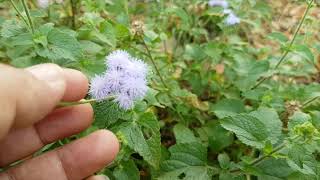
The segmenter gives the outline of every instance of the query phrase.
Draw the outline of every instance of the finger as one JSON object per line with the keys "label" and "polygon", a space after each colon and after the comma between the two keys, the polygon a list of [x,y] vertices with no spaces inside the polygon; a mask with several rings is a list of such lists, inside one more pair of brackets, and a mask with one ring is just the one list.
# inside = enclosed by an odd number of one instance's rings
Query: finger
{"label": "finger", "polygon": [[0,137],[4,135],[9,129],[11,125],[19,127],[24,127],[41,119],[53,109],[63,96],[66,88],[66,83],[63,74],[63,70],[59,66],[50,64],[46,64],[33,67],[33,74],[25,70],[17,69],[4,65],[0,65],[0,106],[1,110],[4,106],[4,110],[0,114]]}
{"label": "finger", "polygon": [[0,85],[0,99],[1,97],[0,108],[4,110],[0,113],[0,138],[6,133],[15,120],[15,126],[24,127],[40,120],[52,110],[61,99],[65,101],[76,101],[81,99],[86,95],[88,88],[88,80],[81,72],[69,69],[64,69],[52,64],[44,64],[40,65],[34,66],[25,70],[17,69],[8,66],[0,65],[0,81],[2,82]]}
{"label": "finger", "polygon": [[44,146],[44,145],[80,132],[85,129],[91,124],[92,120],[93,112],[92,108],[90,104],[84,104],[80,105],[56,110],[44,119],[33,126],[27,128],[15,129],[9,133],[10,134],[0,141],[0,145],[1,149],[0,154],[0,167],[3,167],[9,164],[18,160],[26,157],[30,155]]}
{"label": "finger", "polygon": [[66,85],[66,90],[63,97],[63,101],[77,101],[82,99],[86,96],[88,89],[88,80],[86,76],[82,73],[79,71],[71,69],[64,69],[64,74],[66,81],[67,87]]}
{"label": "finger", "polygon": [[87,180],[109,180],[109,178],[107,176],[103,175],[95,175],[97,176],[92,176],[86,179]]}
{"label": "finger", "polygon": [[6,179],[25,180],[29,179],[36,180],[40,180],[44,179],[49,180],[64,180],[70,179],[75,180],[79,180],[89,176],[100,169],[104,166],[112,162],[119,150],[119,144],[114,134],[109,131],[104,130],[100,130],[84,138],[71,143],[59,149],[47,153],[27,161],[20,165],[11,169],[0,175],[0,179]]}

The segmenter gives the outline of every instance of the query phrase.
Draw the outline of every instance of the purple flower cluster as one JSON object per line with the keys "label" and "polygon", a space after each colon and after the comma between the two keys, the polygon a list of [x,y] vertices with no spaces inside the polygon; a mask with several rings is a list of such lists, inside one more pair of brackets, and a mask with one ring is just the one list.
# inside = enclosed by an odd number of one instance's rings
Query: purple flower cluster
{"label": "purple flower cluster", "polygon": [[126,51],[120,50],[116,50],[107,56],[106,59],[107,71],[102,75],[97,75],[91,80],[90,95],[98,100],[102,100],[110,96],[115,96],[115,102],[117,102],[121,108],[127,110],[132,108],[136,100],[142,99],[145,95],[148,89],[146,77],[148,72],[148,68],[146,64],[142,61],[134,58],[129,55]]}
{"label": "purple flower cluster", "polygon": [[228,8],[229,5],[227,1],[223,0],[210,0],[208,3],[208,5],[213,7],[214,6],[220,6],[224,8]]}
{"label": "purple flower cluster", "polygon": [[239,24],[240,22],[240,18],[235,15],[233,11],[229,9],[225,9],[224,11],[225,12],[223,13],[228,15],[226,19],[225,18],[225,23],[228,25],[232,25]]}
{"label": "purple flower cluster", "polygon": [[232,10],[228,8],[229,6],[228,2],[225,0],[210,0],[208,3],[208,5],[212,7],[215,6],[219,6],[223,8],[224,8],[224,9],[223,13],[227,15],[226,20],[225,18],[225,23],[228,25],[234,25],[239,24],[241,20],[240,19]]}

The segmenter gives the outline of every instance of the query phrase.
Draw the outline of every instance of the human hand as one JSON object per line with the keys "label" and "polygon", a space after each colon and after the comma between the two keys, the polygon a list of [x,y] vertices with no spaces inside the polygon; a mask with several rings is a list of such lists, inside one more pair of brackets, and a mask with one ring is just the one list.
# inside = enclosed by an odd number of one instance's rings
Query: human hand
{"label": "human hand", "polygon": [[[11,163],[29,156],[47,144],[71,135],[76,134],[89,127],[92,121],[93,111],[90,104],[84,104],[65,108],[55,109],[58,102],[63,101],[77,101],[81,99],[86,95],[88,88],[88,82],[85,76],[78,71],[69,69],[63,69],[56,65],[50,64],[44,64],[31,67],[24,70],[14,68],[0,64],[0,163],[0,167],[5,167]],[[118,152],[119,148],[119,144],[114,134],[106,130],[99,130],[86,137],[75,141],[62,147],[33,158],[31,158],[19,165],[11,168],[0,174],[0,180],[38,180],[43,179],[48,180],[52,179],[57,180],[62,180],[67,179],[72,180],[83,179],[91,175],[112,161]],[[96,176],[91,176],[90,180],[103,178]]]}

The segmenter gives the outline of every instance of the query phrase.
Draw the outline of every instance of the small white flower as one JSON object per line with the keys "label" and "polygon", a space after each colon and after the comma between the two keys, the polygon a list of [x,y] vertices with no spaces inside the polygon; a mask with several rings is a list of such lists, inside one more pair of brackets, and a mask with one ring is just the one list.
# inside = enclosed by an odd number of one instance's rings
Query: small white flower
{"label": "small white flower", "polygon": [[208,3],[208,5],[213,7],[214,6],[219,6],[224,8],[228,8],[229,5],[227,1],[223,0],[210,0]]}
{"label": "small white flower", "polygon": [[236,14],[230,13],[227,17],[225,21],[226,24],[229,25],[233,25],[241,23],[240,22],[240,18],[235,15]]}
{"label": "small white flower", "polygon": [[38,7],[43,8],[41,9],[45,9],[48,8],[50,4],[50,0],[37,0]]}

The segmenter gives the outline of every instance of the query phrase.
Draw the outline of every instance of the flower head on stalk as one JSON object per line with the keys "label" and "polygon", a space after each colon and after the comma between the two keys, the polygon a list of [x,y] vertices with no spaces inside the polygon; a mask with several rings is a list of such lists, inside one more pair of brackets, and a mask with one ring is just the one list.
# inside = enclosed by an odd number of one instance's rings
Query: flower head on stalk
{"label": "flower head on stalk", "polygon": [[107,55],[106,60],[107,70],[104,75],[96,77],[92,79],[91,84],[90,94],[98,100],[102,100],[107,97],[111,95],[116,96],[115,100],[119,105],[122,108],[126,110],[130,109],[134,106],[134,102],[143,98],[145,95],[148,89],[146,77],[147,76],[148,68],[146,64],[141,60],[132,57],[125,51],[121,50],[117,50]]}

